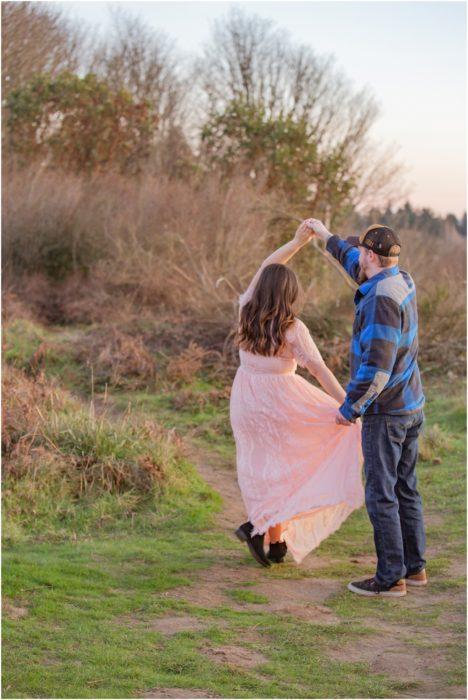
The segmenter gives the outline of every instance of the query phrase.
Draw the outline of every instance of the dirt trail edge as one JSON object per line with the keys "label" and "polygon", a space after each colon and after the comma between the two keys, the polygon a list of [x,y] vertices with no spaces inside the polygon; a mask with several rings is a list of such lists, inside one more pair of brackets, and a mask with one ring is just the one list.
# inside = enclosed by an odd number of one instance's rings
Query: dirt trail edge
{"label": "dirt trail edge", "polygon": [[[272,578],[255,561],[250,562],[245,548],[240,543],[238,552],[219,552],[223,562],[199,573],[196,585],[178,587],[167,592],[167,597],[182,600],[204,608],[215,608],[224,604],[233,610],[274,612],[314,624],[344,624],[347,620],[340,619],[327,604],[329,597],[345,589],[347,580],[318,578],[313,571],[338,561],[315,556],[313,552],[300,564],[300,578]],[[444,649],[457,642],[463,644],[463,633],[457,641],[441,620],[416,631],[393,622],[383,622],[373,617],[362,617],[359,622],[375,630],[375,634],[366,634],[357,644],[331,646],[323,651],[333,661],[366,663],[371,673],[388,675],[394,680],[412,684],[412,689],[395,697],[440,698],[466,698],[465,688],[447,684],[443,674],[437,670],[438,663],[444,658]],[[228,464],[214,453],[189,443],[189,456],[204,480],[222,496],[223,508],[217,517],[217,528],[235,539],[234,531],[238,525],[247,520],[233,465]],[[450,591],[433,593],[430,587],[409,592],[404,600],[409,617],[412,609],[453,602],[453,595]],[[241,646],[211,649],[211,655],[217,662],[245,668],[246,658],[252,659],[252,652],[247,656]],[[199,689],[156,688],[143,695],[148,698],[179,697],[215,697],[207,693],[203,694]],[[227,591],[240,585],[250,585],[249,590],[264,597],[268,602],[255,604],[234,601]],[[376,560],[370,551],[368,556],[362,556],[362,563],[370,575]],[[263,661],[259,654],[254,660],[258,665]],[[279,577],[283,564],[275,567]],[[245,641],[260,641],[260,637],[250,639]],[[192,628],[188,619],[186,629]]]}
{"label": "dirt trail edge", "polygon": [[[465,619],[464,609],[465,595],[456,602],[452,591],[438,588],[435,592],[430,585],[425,589],[414,589],[404,598],[405,612],[410,620],[412,611],[442,605],[448,609],[439,618],[421,628],[405,626],[398,622],[376,618],[370,601],[368,616],[360,616],[359,623],[376,631],[348,644],[331,644],[322,651],[332,661],[346,663],[357,662],[367,664],[370,673],[383,674],[412,688],[391,696],[403,698],[466,698],[465,686],[448,684],[438,667],[445,667],[453,645],[464,645],[464,631],[456,634],[445,623],[456,623],[460,630],[464,629]],[[221,563],[199,572],[195,584],[173,588],[165,593],[166,597],[206,609],[228,606],[231,610],[273,613],[293,617],[300,623],[320,625],[340,625],[349,621],[337,615],[327,603],[331,597],[346,590],[347,578],[321,578],[314,573],[330,564],[335,565],[346,562],[312,553],[301,563],[297,578],[287,573],[281,579],[281,565],[276,566],[274,576],[249,559],[246,548],[239,543],[238,550],[219,551]],[[234,531],[246,518],[235,469],[231,461],[222,458],[207,446],[201,446],[186,438],[187,457],[195,464],[201,477],[223,498],[223,508],[217,519],[217,528],[235,540]],[[240,645],[206,647],[207,657],[214,662],[255,672],[255,668],[269,660],[264,656]],[[158,618],[152,627],[169,637],[181,631],[196,631],[201,629],[200,620],[194,617],[177,615]],[[151,698],[174,698],[221,697],[197,688],[157,687],[145,691],[138,697]],[[230,590],[246,587],[266,602],[252,603],[233,599]],[[350,557],[350,561],[362,563],[362,575],[371,574],[376,562],[374,551],[364,555]],[[263,650],[269,646],[259,630],[243,637],[243,641],[261,644]],[[466,570],[461,557],[452,563],[457,571]],[[435,555],[429,547],[428,556]]]}

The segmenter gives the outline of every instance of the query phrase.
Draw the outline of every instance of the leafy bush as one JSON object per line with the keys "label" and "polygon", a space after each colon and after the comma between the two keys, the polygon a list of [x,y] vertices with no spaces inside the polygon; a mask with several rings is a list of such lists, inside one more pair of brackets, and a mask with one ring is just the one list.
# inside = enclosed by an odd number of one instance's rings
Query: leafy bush
{"label": "leafy bush", "polygon": [[327,202],[327,206],[335,211],[345,210],[352,200],[357,184],[353,177],[344,177],[346,165],[342,150],[335,148],[326,149],[318,141],[312,125],[304,118],[293,119],[290,115],[271,116],[263,104],[254,105],[240,99],[230,101],[222,113],[213,113],[202,129],[202,141],[208,160],[222,170],[227,176],[231,176],[234,169],[240,164],[247,174],[262,181],[267,190],[282,190],[291,203],[315,208],[316,216],[320,215],[317,207],[322,208],[323,204],[317,205],[317,193],[320,192],[320,199]]}
{"label": "leafy bush", "polygon": [[147,157],[149,144],[156,122],[147,102],[136,103],[130,94],[124,90],[113,91],[106,83],[90,73],[83,77],[66,71],[56,76],[44,74],[35,76],[27,83],[11,91],[7,97],[9,147],[28,161],[35,158],[45,158],[47,163],[76,172],[92,172],[114,168],[123,172],[138,172],[142,161]]}

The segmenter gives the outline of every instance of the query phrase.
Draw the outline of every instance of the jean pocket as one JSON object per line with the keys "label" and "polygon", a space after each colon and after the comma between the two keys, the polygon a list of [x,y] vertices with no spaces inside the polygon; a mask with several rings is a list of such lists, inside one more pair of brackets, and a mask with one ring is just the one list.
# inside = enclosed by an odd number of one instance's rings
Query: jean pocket
{"label": "jean pocket", "polygon": [[406,437],[408,425],[406,421],[400,417],[395,417],[385,416],[385,420],[388,434],[390,440],[395,443],[402,444]]}
{"label": "jean pocket", "polygon": [[408,431],[408,435],[416,436],[424,429],[425,425],[425,418],[424,414],[418,414],[415,418],[411,425],[410,429]]}

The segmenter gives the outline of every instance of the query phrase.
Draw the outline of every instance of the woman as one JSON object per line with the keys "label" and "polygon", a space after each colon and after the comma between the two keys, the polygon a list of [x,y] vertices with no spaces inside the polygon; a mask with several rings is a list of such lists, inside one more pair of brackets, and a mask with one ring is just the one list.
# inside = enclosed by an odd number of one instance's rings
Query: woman
{"label": "woman", "polygon": [[[232,387],[230,406],[230,418],[236,445],[238,482],[249,519],[237,529],[236,535],[247,544],[254,558],[263,566],[270,566],[270,561],[282,562],[287,549],[298,563],[325,538],[338,528],[351,512],[364,503],[361,471],[360,422],[346,427],[335,424],[335,411],[345,398],[345,391],[324,362],[306,326],[295,315],[295,304],[298,298],[298,284],[295,274],[284,264],[313,237],[310,229],[303,221],[292,240],[267,257],[240,298],[238,341],[240,363]],[[323,391],[295,373],[298,363],[320,382]],[[270,544],[268,558],[264,551],[264,544]]]}

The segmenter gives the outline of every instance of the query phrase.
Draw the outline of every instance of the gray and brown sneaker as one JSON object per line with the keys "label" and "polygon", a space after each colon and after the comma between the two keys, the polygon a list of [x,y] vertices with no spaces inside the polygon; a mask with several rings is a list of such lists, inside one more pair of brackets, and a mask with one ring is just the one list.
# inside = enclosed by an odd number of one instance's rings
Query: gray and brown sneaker
{"label": "gray and brown sneaker", "polygon": [[394,597],[400,597],[406,595],[407,592],[405,579],[400,579],[389,587],[385,587],[377,583],[374,577],[360,581],[352,582],[348,583],[348,589],[354,593],[365,596]]}
{"label": "gray and brown sneaker", "polygon": [[405,576],[406,584],[410,586],[427,586],[428,581],[425,569],[424,569],[419,572],[414,574],[408,574]]}

